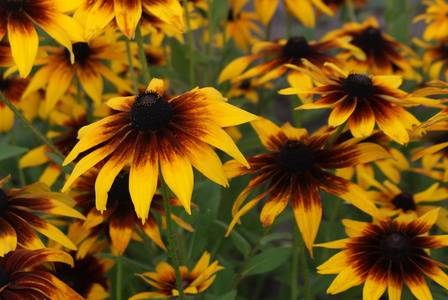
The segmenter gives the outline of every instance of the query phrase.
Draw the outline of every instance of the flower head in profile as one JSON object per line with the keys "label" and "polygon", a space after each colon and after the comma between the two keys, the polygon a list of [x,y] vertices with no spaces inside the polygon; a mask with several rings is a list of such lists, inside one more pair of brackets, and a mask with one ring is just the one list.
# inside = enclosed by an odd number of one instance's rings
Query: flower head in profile
{"label": "flower head in profile", "polygon": [[53,192],[43,183],[38,182],[19,189],[15,188],[9,189],[2,189],[9,177],[0,180],[0,257],[11,251],[15,250],[17,246],[24,248],[31,249],[46,248],[34,230],[70,249],[76,250],[76,246],[58,228],[51,224],[42,217],[50,214],[84,219],[84,216],[71,207],[74,203],[73,199],[64,194]]}
{"label": "flower head in profile", "polygon": [[[116,176],[112,186],[108,193],[107,211],[101,214],[95,207],[95,182],[100,171],[102,164],[101,163],[87,171],[73,183],[72,188],[80,192],[72,197],[77,203],[77,207],[81,208],[82,214],[86,216],[86,220],[80,224],[79,222],[70,227],[68,235],[79,247],[78,253],[85,253],[91,243],[101,238],[101,236],[107,236],[110,240],[110,245],[121,254],[124,253],[132,237],[135,233],[134,228],[139,228],[161,248],[166,251],[154,213],[164,216],[165,212],[163,204],[163,197],[159,194],[155,194],[152,199],[149,214],[143,218],[147,221],[143,224],[136,214],[129,191],[129,169],[125,168]],[[186,230],[193,231],[192,226],[172,214],[172,219],[178,224]],[[175,197],[170,197],[170,206],[183,206]]]}
{"label": "flower head in profile", "polygon": [[416,22],[424,20],[427,25],[424,31],[423,35],[423,39],[427,41],[430,40],[439,40],[447,37],[448,20],[446,17],[448,14],[448,3],[444,0],[426,0],[421,2],[427,6],[425,13],[417,16],[412,21]]}
{"label": "flower head in profile", "polygon": [[365,54],[362,60],[351,52],[346,50],[341,52],[336,56],[348,64],[348,69],[362,71],[379,75],[400,75],[409,80],[421,80],[421,75],[413,69],[421,64],[418,56],[412,49],[397,41],[393,37],[382,31],[375,17],[370,17],[362,23],[345,23],[342,28],[328,32],[321,40],[332,40],[336,38],[346,37],[350,37],[352,45],[362,50]]}
{"label": "flower head in profile", "polygon": [[130,163],[129,182],[129,192],[138,217],[145,221],[156,189],[159,175],[159,168],[166,183],[189,213],[193,184],[193,166],[208,178],[224,186],[228,185],[220,159],[209,145],[222,150],[248,167],[247,162],[231,138],[222,128],[237,125],[257,119],[258,117],[226,103],[226,99],[214,88],[196,88],[179,96],[167,100],[163,97],[164,91],[163,81],[159,79],[152,79],[145,92],[135,96],[111,98],[106,105],[119,112],[80,129],[79,134],[80,140],[67,157],[63,164],[71,163],[78,155],[95,147],[95,150],[88,154],[79,161],[62,189],[64,191],[83,173],[101,161],[106,161],[95,181],[96,208],[102,212],[106,210],[108,195],[115,179],[122,169]]}
{"label": "flower head in profile", "polygon": [[[212,284],[216,276],[215,273],[225,268],[219,266],[217,260],[210,264],[210,254],[205,252],[190,273],[186,266],[180,266],[180,270],[184,292],[186,294],[197,294],[204,291],[206,289]],[[149,272],[138,275],[151,285],[158,289],[158,291],[140,293],[130,298],[129,300],[134,300],[152,298],[170,298],[179,295],[175,277],[175,272],[172,266],[165,262],[161,262],[156,267],[156,272]]]}
{"label": "flower head in profile", "polygon": [[317,267],[319,274],[338,274],[328,289],[327,293],[336,294],[364,283],[363,294],[363,299],[379,299],[388,287],[388,295],[390,300],[397,300],[401,298],[403,280],[417,299],[432,299],[431,293],[425,280],[423,274],[447,289],[448,285],[448,276],[438,267],[447,266],[431,258],[425,250],[447,247],[448,243],[448,235],[431,236],[425,235],[432,227],[438,217],[438,209],[434,209],[414,220],[404,217],[399,217],[393,220],[384,221],[377,223],[368,223],[349,220],[343,220],[349,238],[341,240],[315,245],[321,247],[340,249],[346,249],[332,257],[325,263]]}
{"label": "flower head in profile", "polygon": [[31,71],[33,63],[36,58],[38,51],[39,39],[37,31],[34,24],[36,24],[53,38],[65,47],[66,47],[69,54],[69,59],[73,62],[72,44],[71,41],[84,41],[83,28],[79,23],[66,14],[74,9],[79,5],[76,1],[46,0],[2,0],[0,3],[0,42],[7,33],[11,49],[13,59],[18,68],[21,77],[27,77]]}
{"label": "flower head in profile", "polygon": [[98,0],[92,1],[88,0],[84,0],[74,14],[74,18],[84,25],[85,29],[85,37],[88,40],[98,33],[114,20],[121,31],[128,38],[134,38],[136,28],[143,14],[156,15],[158,19],[182,32],[184,26],[182,14],[182,8],[178,0],[139,0],[133,1],[111,0]]}
{"label": "flower head in profile", "polygon": [[[325,148],[332,135],[328,134],[308,136],[307,130],[295,128],[288,123],[280,127],[266,119],[250,122],[263,144],[270,151],[247,159],[252,168],[248,169],[236,161],[229,161],[224,166],[228,178],[232,178],[246,174],[255,174],[245,189],[238,197],[233,206],[233,219],[229,227],[227,236],[241,217],[260,202],[264,197],[269,196],[261,211],[260,219],[264,226],[270,226],[276,217],[284,210],[290,199],[297,224],[307,247],[312,253],[312,246],[319,227],[322,215],[321,190],[342,198],[372,216],[381,218],[381,214],[362,188],[347,180],[334,175],[326,170],[342,168],[389,157],[388,153],[381,147],[372,143],[366,143],[356,144],[350,141]],[[267,188],[241,208],[251,191],[267,183]]]}
{"label": "flower head in profile", "polygon": [[433,43],[426,43],[416,38],[413,39],[413,42],[421,48],[425,49],[425,53],[423,55],[423,71],[428,74],[431,79],[436,79],[443,78],[443,75],[445,80],[448,80],[448,55],[447,57],[448,49],[448,33],[444,38]]}
{"label": "flower head in profile", "polygon": [[382,75],[374,76],[363,72],[359,73],[355,72],[347,73],[331,63],[326,64],[330,72],[325,72],[320,68],[305,60],[303,60],[308,69],[288,65],[293,69],[304,72],[322,85],[311,89],[289,88],[279,91],[280,94],[321,94],[321,98],[312,103],[301,105],[295,109],[310,109],[333,108],[328,120],[328,126],[337,127],[347,122],[353,137],[369,137],[373,132],[376,123],[379,129],[395,141],[401,144],[409,142],[410,137],[408,132],[412,129],[413,125],[420,123],[412,114],[403,108],[423,104],[431,105],[440,101],[424,97],[433,91],[422,89],[410,94],[398,89],[402,82],[401,76],[395,75]]}
{"label": "flower head in profile", "polygon": [[0,299],[46,299],[63,300],[67,299],[82,300],[83,298],[66,284],[48,271],[44,269],[35,270],[35,268],[38,264],[57,262],[67,264],[73,267],[74,263],[73,258],[67,253],[61,250],[48,248],[35,250],[19,249],[9,253],[4,257],[0,257]]}
{"label": "flower head in profile", "polygon": [[[371,1],[369,0],[352,0],[350,4],[347,0],[323,0],[323,3],[329,7],[333,13],[336,13],[343,5],[345,6],[352,5],[356,6],[360,9],[362,10],[364,8],[364,4],[368,3]],[[319,11],[318,14],[319,16]]]}
{"label": "flower head in profile", "polygon": [[[219,77],[219,83],[230,79],[232,83],[253,78],[257,78],[257,84],[262,84],[266,82],[280,77],[287,73],[287,80],[293,87],[312,88],[312,79],[307,75],[294,69],[286,67],[285,64],[291,64],[300,67],[306,67],[301,60],[305,58],[318,67],[323,67],[325,62],[331,62],[342,67],[343,62],[333,56],[326,51],[334,50],[347,47],[353,49],[348,42],[342,39],[335,39],[323,42],[319,41],[307,41],[303,36],[297,36],[287,39],[280,39],[275,42],[260,42],[255,44],[252,49],[252,55],[240,57],[232,61],[224,68]],[[247,69],[251,64],[260,59],[266,59],[259,64]],[[358,48],[358,53],[363,54]]]}

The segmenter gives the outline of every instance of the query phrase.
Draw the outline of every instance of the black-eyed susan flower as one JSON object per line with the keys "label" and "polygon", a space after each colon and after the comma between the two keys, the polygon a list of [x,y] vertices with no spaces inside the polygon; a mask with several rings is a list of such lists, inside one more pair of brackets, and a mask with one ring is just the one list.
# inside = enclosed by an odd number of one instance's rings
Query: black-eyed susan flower
{"label": "black-eyed susan flower", "polygon": [[403,280],[417,299],[432,299],[431,293],[423,275],[424,274],[445,288],[448,288],[448,276],[438,267],[447,266],[431,258],[425,250],[446,247],[448,243],[448,235],[431,236],[425,235],[432,227],[438,216],[438,210],[434,209],[414,221],[404,217],[399,217],[395,219],[372,224],[350,220],[343,220],[349,238],[332,242],[314,245],[321,247],[340,249],[346,249],[332,257],[325,263],[317,267],[319,274],[338,274],[328,289],[327,293],[336,294],[364,283],[363,294],[363,299],[379,299],[388,287],[388,295],[390,300],[400,300]]}
{"label": "black-eyed susan flower", "polygon": [[79,23],[65,13],[72,11],[79,3],[72,1],[26,0],[4,0],[0,2],[0,41],[7,34],[8,39],[11,46],[12,56],[22,78],[28,76],[32,68],[33,63],[37,56],[39,40],[36,28],[33,23],[37,25],[67,49],[69,56],[73,62],[72,41],[84,41],[83,28]]}
{"label": "black-eyed susan flower", "polygon": [[[312,41],[308,42],[304,37],[295,36],[288,39],[281,39],[275,42],[260,42],[255,44],[252,49],[253,54],[235,59],[227,65],[221,73],[218,81],[221,82],[228,80],[232,82],[253,78],[257,78],[257,83],[262,84],[270,80],[276,79],[287,73],[287,80],[293,87],[312,88],[312,79],[304,73],[286,67],[285,64],[291,64],[302,67],[306,67],[301,60],[305,58],[317,66],[323,66],[325,62],[332,62],[337,65],[342,66],[342,62],[328,53],[327,51],[345,48],[350,48],[362,55],[362,51],[356,50],[348,43],[342,39],[336,39],[323,42]],[[249,65],[260,59],[266,59],[259,64],[247,69]]]}
{"label": "black-eyed susan flower", "polygon": [[446,17],[448,14],[448,3],[444,0],[426,0],[421,3],[427,6],[425,13],[417,16],[413,20],[415,23],[423,19],[427,25],[424,31],[423,36],[423,40],[435,40],[442,39],[447,37],[448,27],[448,20]]}
{"label": "black-eyed susan flower", "polygon": [[[84,256],[77,255],[77,251],[70,251],[67,253],[73,257],[73,266],[61,263],[54,263],[54,267],[51,273],[65,283],[72,289],[87,300],[101,300],[109,298],[110,284],[108,277],[106,277],[106,273],[114,267],[114,260],[107,258],[101,258],[96,255],[102,253],[106,247],[105,241],[101,242],[97,242],[90,246],[88,252]],[[45,268],[38,266],[37,270],[42,270]]]}
{"label": "black-eyed susan flower", "polygon": [[109,36],[102,35],[92,39],[88,43],[80,42],[73,44],[73,52],[75,55],[75,64],[70,63],[69,53],[64,49],[56,47],[46,47],[47,51],[53,53],[46,57],[38,60],[37,64],[45,64],[36,73],[27,88],[22,97],[27,97],[30,93],[40,89],[46,87],[46,91],[45,112],[48,114],[69,89],[76,73],[76,75],[85,92],[95,103],[102,103],[103,84],[103,77],[115,85],[132,93],[131,85],[110,70],[104,62],[116,60],[123,61],[127,61],[126,47],[123,41],[116,41],[117,35]]}
{"label": "black-eyed susan flower", "polygon": [[67,299],[82,300],[83,298],[66,284],[46,270],[35,270],[36,265],[47,263],[58,262],[74,266],[73,258],[67,253],[57,249],[48,249],[29,250],[27,249],[18,249],[9,253],[4,257],[0,257],[0,299],[46,299],[63,300]]}
{"label": "black-eyed susan flower", "polygon": [[350,1],[344,0],[323,0],[323,3],[329,7],[333,13],[337,12],[340,8],[341,6],[346,5],[344,6],[352,5],[358,7],[359,9],[363,9],[365,4],[370,2],[370,0],[353,0],[349,2]]}
{"label": "black-eyed susan flower", "polygon": [[64,186],[63,191],[67,190],[74,180],[102,160],[107,161],[99,173],[95,183],[96,199],[96,208],[103,213],[106,209],[108,193],[116,177],[127,164],[131,163],[129,178],[129,192],[138,217],[145,221],[157,186],[159,169],[169,188],[173,191],[188,213],[190,213],[190,204],[193,185],[193,166],[208,178],[224,186],[228,184],[220,159],[209,145],[222,150],[248,167],[247,162],[230,137],[221,128],[237,125],[257,119],[256,116],[226,103],[226,99],[214,88],[196,88],[179,96],[167,100],[163,97],[164,91],[163,81],[159,79],[152,79],[145,92],[135,96],[111,98],[106,104],[119,112],[82,128],[78,133],[80,140],[67,157],[63,164],[71,163],[78,155],[95,147],[94,151],[88,154],[79,161]]}
{"label": "black-eyed susan flower", "polygon": [[444,77],[445,80],[448,80],[448,34],[444,39],[439,40],[434,43],[426,43],[416,38],[413,39],[414,43],[425,50],[425,53],[423,55],[423,71],[428,74],[431,79],[439,79]]}
{"label": "black-eyed susan flower", "polygon": [[[351,167],[336,170],[336,175],[350,180],[356,174],[356,181],[362,188],[367,189],[370,187],[371,183],[367,178],[375,178],[375,174],[373,165],[376,165],[383,175],[393,182],[398,184],[401,180],[401,172],[410,168],[408,158],[397,148],[391,145],[392,139],[379,130],[374,130],[372,135],[359,142],[372,142],[380,145],[387,151],[392,159],[379,160],[371,163],[361,164]],[[346,140],[353,137],[352,136],[349,131],[345,131],[336,141],[337,142],[340,140]]]}
{"label": "black-eyed susan flower", "polygon": [[[197,294],[202,292],[212,284],[216,276],[215,273],[223,269],[223,267],[218,265],[218,261],[217,260],[210,264],[210,254],[205,252],[200,259],[191,272],[190,273],[186,266],[180,266],[180,270],[184,292],[186,294]],[[165,262],[160,262],[156,267],[155,272],[149,272],[141,274],[137,274],[149,284],[158,289],[158,291],[146,292],[140,293],[130,298],[130,300],[134,300],[152,298],[169,298],[180,295],[176,283],[175,272],[172,266]]]}
{"label": "black-eyed susan flower", "polygon": [[84,0],[74,14],[74,18],[85,26],[85,37],[88,40],[98,33],[114,20],[123,34],[129,38],[134,37],[136,27],[144,13],[156,16],[165,23],[175,27],[178,31],[182,31],[184,26],[182,15],[182,8],[178,0],[141,0],[133,1],[111,0]]}
{"label": "black-eyed susan flower", "polygon": [[[66,98],[65,101],[59,103],[58,110],[51,111],[49,118],[51,124],[59,127],[62,131],[56,131],[50,130],[47,134],[48,137],[54,139],[53,145],[65,155],[68,155],[78,141],[77,137],[77,133],[79,129],[88,124],[87,113],[83,106],[76,103],[75,99]],[[38,180],[50,186],[55,182],[62,172],[62,168],[56,163],[52,161],[50,156],[46,153],[53,153],[51,149],[46,145],[42,145],[29,151],[19,160],[19,167],[24,168],[38,166],[44,164],[49,163]]]}
{"label": "black-eyed susan flower", "polygon": [[375,17],[370,17],[362,23],[345,23],[342,28],[328,32],[321,40],[332,40],[336,38],[346,37],[350,37],[352,45],[359,48],[366,54],[361,60],[351,52],[346,50],[336,56],[346,63],[347,69],[363,71],[377,75],[400,75],[409,80],[421,80],[421,75],[413,68],[421,65],[419,57],[412,49],[401,43],[396,41],[393,37],[382,31]]}
{"label": "black-eyed susan flower", "polygon": [[233,6],[229,11],[227,16],[227,20],[225,24],[225,36],[218,37],[219,46],[222,46],[232,38],[238,48],[242,49],[246,54],[248,51],[250,46],[254,44],[255,42],[260,41],[263,31],[257,23],[258,19],[257,15],[253,12],[243,11],[242,12],[238,6]]}
{"label": "black-eyed susan flower", "polygon": [[[165,246],[162,240],[156,219],[153,214],[155,212],[164,216],[165,214],[162,195],[156,193],[153,197],[148,215],[143,218],[147,221],[143,224],[136,214],[129,190],[129,169],[123,170],[116,176],[112,186],[109,191],[106,212],[100,213],[95,207],[95,182],[102,167],[98,166],[87,171],[83,176],[79,178],[73,183],[72,188],[80,192],[72,198],[78,202],[76,206],[81,208],[86,218],[82,225],[84,230],[89,231],[79,235],[75,230],[70,230],[68,237],[74,237],[74,242],[82,242],[86,237],[89,241],[87,245],[96,240],[103,234],[110,238],[111,245],[122,255],[125,251],[137,226],[162,249],[166,250]],[[172,219],[178,224],[187,230],[193,231],[193,227],[174,215],[172,215]],[[170,197],[170,206],[183,206],[175,197]],[[82,247],[80,245],[80,251],[84,251]]]}
{"label": "black-eyed susan flower", "polygon": [[67,195],[51,191],[45,184],[38,182],[19,189],[14,188],[10,189],[3,189],[3,186],[9,177],[0,180],[0,257],[9,252],[15,250],[17,246],[29,249],[36,249],[45,247],[40,238],[34,230],[68,248],[75,250],[76,246],[56,227],[34,213],[57,215],[84,219],[84,216],[74,209],[69,206],[74,206],[74,200]]}
{"label": "black-eyed susan flower", "polygon": [[[405,214],[414,219],[423,215],[429,211],[438,207],[433,205],[428,205],[428,203],[440,201],[448,199],[448,187],[439,187],[439,183],[435,183],[422,192],[414,193],[409,192],[408,190],[399,188],[398,186],[387,180],[382,184],[375,180],[371,179],[372,186],[376,188],[376,190],[371,190],[367,192],[371,199],[375,201],[380,206],[379,210],[391,217],[398,215],[400,216]],[[440,206],[439,216],[436,222],[437,226],[446,232],[448,232],[448,210]]]}
{"label": "black-eyed susan flower", "polygon": [[332,72],[325,72],[320,68],[304,60],[307,69],[289,65],[289,67],[307,74],[322,85],[311,89],[289,88],[279,91],[280,94],[321,94],[321,98],[312,103],[301,105],[295,109],[310,109],[333,108],[328,120],[328,126],[337,127],[347,122],[353,137],[367,137],[371,135],[376,123],[381,131],[398,143],[403,144],[409,142],[409,135],[408,130],[412,130],[412,126],[420,123],[412,114],[403,108],[423,104],[431,105],[439,101],[422,97],[431,93],[431,91],[423,90],[409,94],[397,88],[403,83],[401,77],[397,75],[382,75],[374,76],[363,72],[359,73],[355,72],[347,73],[331,63],[325,64]]}
{"label": "black-eyed susan flower", "polygon": [[[295,128],[288,123],[284,124],[281,128],[266,119],[250,122],[263,144],[270,152],[261,154],[247,159],[251,168],[247,169],[237,161],[228,161],[224,166],[228,179],[247,174],[258,173],[250,180],[249,184],[236,200],[232,208],[233,219],[227,232],[227,236],[238,220],[264,198],[269,195],[268,199],[261,212],[260,219],[264,226],[270,226],[276,217],[283,211],[290,199],[296,220],[304,241],[310,252],[320,224],[322,213],[322,205],[319,190],[327,192],[345,200],[374,217],[381,217],[380,213],[361,187],[345,179],[336,176],[323,169],[338,169],[388,157],[388,153],[378,145],[371,143],[354,144],[350,141],[324,148],[332,135],[330,134],[314,135],[309,137],[306,129]],[[259,195],[242,207],[250,192],[264,184],[268,184],[267,188]]]}
{"label": "black-eyed susan flower", "polygon": [[[315,9],[319,9],[320,11],[325,13],[331,16],[333,13],[328,6],[325,5],[324,1],[320,0],[283,0],[287,12],[292,16],[300,21],[304,26],[309,27],[315,27]],[[254,6],[257,13],[262,23],[266,25],[271,21],[272,17],[277,9],[278,4],[279,0],[254,0]]]}

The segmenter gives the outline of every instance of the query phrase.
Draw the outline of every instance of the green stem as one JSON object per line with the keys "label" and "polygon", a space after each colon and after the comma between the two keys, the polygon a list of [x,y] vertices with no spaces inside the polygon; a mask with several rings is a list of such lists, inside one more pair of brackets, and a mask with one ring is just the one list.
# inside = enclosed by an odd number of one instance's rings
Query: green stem
{"label": "green stem", "polygon": [[252,258],[257,252],[259,248],[261,245],[261,238],[266,236],[272,227],[270,226],[266,228],[261,237],[251,250],[241,266],[236,275],[233,281],[229,290],[231,290],[230,291],[235,289],[240,279],[241,278],[246,267]]}
{"label": "green stem", "polygon": [[114,299],[121,300],[122,298],[122,281],[123,271],[122,256],[120,253],[117,258],[117,265],[116,284],[116,298]]}
{"label": "green stem", "polygon": [[[19,159],[17,155],[16,157],[17,161],[17,165],[18,173],[20,181],[22,187],[25,187],[26,185],[26,181],[23,170],[19,165]],[[12,144],[15,146],[17,146],[17,142],[15,132],[14,130],[11,130],[11,136]]]}
{"label": "green stem", "polygon": [[333,135],[329,140],[325,146],[324,149],[328,149],[334,142],[339,136],[342,132],[345,127],[346,123],[346,122],[342,124],[341,124]]}
{"label": "green stem", "polygon": [[286,39],[289,39],[291,36],[292,18],[291,16],[288,12],[286,15]]}
{"label": "green stem", "polygon": [[21,121],[23,125],[25,125],[28,129],[32,131],[35,136],[39,139],[47,146],[51,149],[51,151],[63,160],[65,160],[65,155],[58,150],[47,137],[40,132],[31,122],[26,119],[18,109],[16,109],[14,105],[12,105],[10,101],[5,97],[1,91],[0,92],[0,97],[3,102],[8,106]]}
{"label": "green stem", "polygon": [[300,233],[296,225],[294,223],[293,227],[294,227],[293,248],[292,258],[291,285],[291,300],[296,300],[296,298],[298,294],[297,288],[298,282],[298,267],[299,263],[298,259],[300,250],[299,249],[299,245]]}
{"label": "green stem", "polygon": [[357,22],[357,20],[354,9],[354,5],[352,1],[353,0],[347,0],[347,4],[348,14],[349,20],[352,22]]}
{"label": "green stem", "polygon": [[195,87],[195,83],[194,62],[194,46],[192,33],[190,24],[190,20],[188,8],[188,1],[182,1],[184,7],[186,19],[187,27],[188,50],[189,58],[189,84],[190,88],[194,88]]}
{"label": "green stem", "polygon": [[[139,93],[138,88],[138,84],[134,69],[131,50],[130,44],[130,40],[126,38],[125,39],[126,47],[128,60],[129,62],[129,66],[131,78],[133,85],[134,93],[137,94]],[[141,61],[142,64],[146,63],[146,56],[144,61]]]}
{"label": "green stem", "polygon": [[143,44],[143,40],[141,31],[141,27],[140,23],[139,23],[136,28],[135,35],[136,35],[136,39],[138,46],[139,54],[139,58],[142,66],[143,74],[146,86],[148,83],[149,85],[150,79],[150,75],[148,66],[146,62],[146,58],[145,51]]}
{"label": "green stem", "polygon": [[295,108],[300,106],[302,103],[302,102],[298,95],[294,95],[292,99],[293,108],[293,112],[295,124],[296,127],[299,128],[301,127],[301,110],[296,110]]}
{"label": "green stem", "polygon": [[159,170],[161,186],[164,202],[165,214],[167,231],[169,248],[170,255],[172,262],[173,267],[175,271],[176,282],[179,293],[179,297],[181,300],[185,300],[185,297],[182,284],[182,280],[179,268],[179,264],[175,246],[173,235],[173,226],[171,216],[171,208],[168,193],[167,187],[160,170]]}
{"label": "green stem", "polygon": [[306,251],[304,243],[302,236],[299,237],[299,234],[296,234],[298,242],[300,257],[301,258],[302,272],[304,282],[305,294],[305,299],[307,300],[311,300],[311,290],[309,280],[308,268],[306,255]]}
{"label": "green stem", "polygon": [[266,41],[270,41],[272,28],[272,20],[270,20],[266,27],[266,32],[265,39]]}

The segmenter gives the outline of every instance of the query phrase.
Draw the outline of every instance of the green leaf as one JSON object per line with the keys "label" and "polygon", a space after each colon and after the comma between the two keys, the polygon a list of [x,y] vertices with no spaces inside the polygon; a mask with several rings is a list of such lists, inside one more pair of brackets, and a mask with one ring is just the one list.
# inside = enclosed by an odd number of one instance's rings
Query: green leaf
{"label": "green leaf", "polygon": [[275,269],[284,263],[290,256],[293,247],[280,247],[278,248],[274,248],[266,250],[252,258],[249,262],[244,272],[243,271],[243,276],[246,276],[258,274],[265,273]]}
{"label": "green leaf", "polygon": [[[248,255],[251,250],[251,247],[248,241],[239,233],[234,229],[233,228],[230,234],[230,237],[232,241],[237,248],[239,250],[246,256]],[[214,222],[220,226],[227,230],[228,226],[229,225],[221,221],[215,220]]]}
{"label": "green leaf", "polygon": [[214,28],[218,28],[217,27],[222,19],[223,21],[226,17],[227,19],[228,11],[228,1],[217,0],[213,0],[211,5],[212,13],[212,19],[211,21]]}
{"label": "green leaf", "polygon": [[10,145],[1,143],[0,146],[0,160],[6,159],[12,157],[22,154],[28,151],[29,149],[27,148],[15,146]]}
{"label": "green leaf", "polygon": [[236,298],[237,292],[238,291],[234,290],[232,291],[231,291],[223,295],[216,299],[217,300],[234,300]]}

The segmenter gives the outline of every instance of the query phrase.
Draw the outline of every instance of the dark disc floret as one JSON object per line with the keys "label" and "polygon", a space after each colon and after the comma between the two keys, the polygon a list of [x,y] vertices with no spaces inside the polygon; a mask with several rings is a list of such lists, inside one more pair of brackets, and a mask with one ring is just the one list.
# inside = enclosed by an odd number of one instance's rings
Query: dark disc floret
{"label": "dark disc floret", "polygon": [[1,266],[0,268],[0,290],[1,290],[3,289],[1,288],[10,283],[10,279],[8,274]]}
{"label": "dark disc floret", "polygon": [[414,211],[416,208],[413,196],[411,193],[405,191],[395,196],[391,202],[394,204],[397,209],[403,209],[404,212],[410,210]]}
{"label": "dark disc floret", "polygon": [[0,188],[0,213],[6,210],[8,206],[8,197],[4,191],[4,190]]}
{"label": "dark disc floret", "polygon": [[380,244],[380,250],[383,256],[388,259],[394,261],[399,262],[407,258],[411,252],[411,244],[409,239],[406,235],[401,232],[396,232],[392,231],[385,234],[382,238]]}
{"label": "dark disc floret", "polygon": [[298,59],[305,58],[309,56],[311,52],[311,48],[308,43],[306,39],[304,37],[300,36],[301,37],[291,37],[287,42],[283,48],[283,54],[287,57],[295,58]]}
{"label": "dark disc floret", "polygon": [[[77,42],[72,45],[73,51],[75,57],[75,61],[77,62],[81,62],[88,58],[90,54],[90,48],[88,44],[89,43],[81,42]],[[70,58],[70,53],[67,48],[66,50],[65,48],[64,53],[67,58]]]}
{"label": "dark disc floret", "polygon": [[121,171],[115,178],[115,179],[108,193],[108,198],[115,200],[117,200],[123,202],[132,202],[130,193],[129,188],[129,172],[125,171]]}
{"label": "dark disc floret", "polygon": [[383,39],[381,29],[369,26],[368,28],[363,31],[360,35],[359,40],[361,45],[360,46],[365,49],[375,49],[380,48],[383,44]]}
{"label": "dark disc floret", "polygon": [[312,152],[306,145],[299,141],[287,141],[284,146],[280,149],[277,161],[280,169],[286,172],[303,172],[308,170],[314,163],[314,156]]}
{"label": "dark disc floret", "polygon": [[348,75],[348,77],[343,81],[342,88],[344,92],[352,96],[360,98],[369,98],[373,93],[373,85],[372,81],[371,76],[365,73],[353,73]]}
{"label": "dark disc floret", "polygon": [[152,91],[148,91],[137,96],[131,108],[130,115],[131,124],[135,127],[141,131],[145,131],[150,130],[154,131],[166,125],[170,121],[173,114],[171,106],[165,98],[161,96],[156,92]]}
{"label": "dark disc floret", "polygon": [[8,79],[4,79],[3,76],[4,75],[0,73],[0,91],[8,89],[10,86],[10,81]]}
{"label": "dark disc floret", "polygon": [[0,7],[8,11],[21,11],[25,8],[27,0],[0,0]]}

